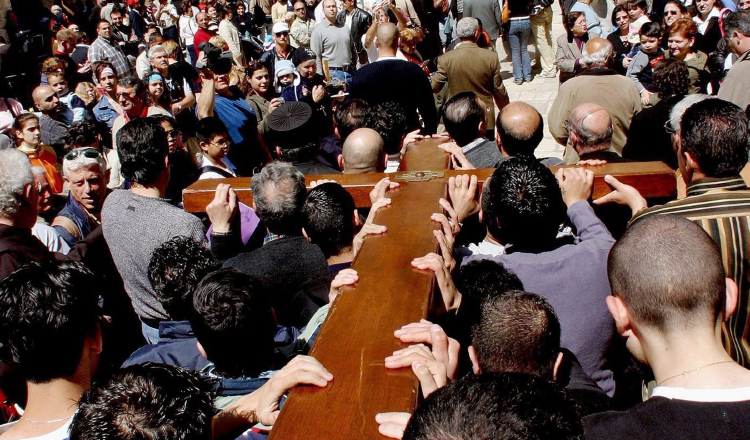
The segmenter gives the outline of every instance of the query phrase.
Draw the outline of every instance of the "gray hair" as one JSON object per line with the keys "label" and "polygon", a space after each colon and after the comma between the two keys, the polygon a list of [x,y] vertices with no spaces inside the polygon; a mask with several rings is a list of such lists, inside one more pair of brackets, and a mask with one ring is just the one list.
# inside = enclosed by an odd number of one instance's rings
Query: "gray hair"
{"label": "gray hair", "polygon": [[477,19],[472,17],[467,17],[460,19],[456,26],[456,34],[459,39],[473,39],[477,30],[479,27],[479,23]]}
{"label": "gray hair", "polygon": [[607,64],[608,60],[612,57],[613,53],[613,48],[612,44],[605,44],[598,50],[592,53],[587,53],[587,45],[584,46],[582,53],[582,58],[584,62],[590,66],[603,66]]}
{"label": "gray hair", "polygon": [[[576,107],[570,116],[568,124],[568,131],[576,134],[579,140],[576,150],[579,150],[579,154],[584,154],[591,153],[608,149],[610,145],[613,133],[613,126],[608,112],[603,107],[599,106],[586,108],[583,104]],[[590,122],[586,122],[587,118],[598,112],[604,112],[607,114],[606,119],[608,122],[606,126],[600,127]]]}
{"label": "gray hair", "polygon": [[166,49],[162,45],[158,44],[150,48],[148,52],[148,59],[151,61],[154,57],[157,52],[163,52],[167,53]]}
{"label": "gray hair", "polygon": [[707,99],[718,99],[705,94],[692,94],[686,96],[673,106],[669,116],[669,124],[676,133],[681,133],[681,123],[684,112],[693,105]]}
{"label": "gray hair", "polygon": [[746,36],[750,36],[750,11],[744,10],[738,10],[738,11],[730,13],[723,19],[723,27],[725,35],[729,38],[736,30]]}
{"label": "gray hair", "polygon": [[295,166],[287,162],[276,161],[265,166],[260,173],[255,174],[252,179],[251,189],[255,206],[257,213],[271,233],[289,235],[299,235],[302,225],[302,210],[306,197],[305,177]]}
{"label": "gray hair", "polygon": [[32,166],[31,170],[32,172],[34,177],[39,176],[45,176],[46,179],[46,172],[44,168],[40,166]]}
{"label": "gray hair", "polygon": [[99,165],[101,174],[103,176],[106,170],[106,163],[101,153],[100,153],[97,158],[92,158],[86,157],[82,154],[81,154],[73,160],[64,159],[62,167],[63,171],[63,175],[67,178],[70,178],[69,174],[85,167],[88,167],[94,165]]}
{"label": "gray hair", "polygon": [[32,184],[34,181],[31,164],[26,154],[16,149],[0,150],[0,216],[11,219],[16,213],[22,202],[26,186]]}

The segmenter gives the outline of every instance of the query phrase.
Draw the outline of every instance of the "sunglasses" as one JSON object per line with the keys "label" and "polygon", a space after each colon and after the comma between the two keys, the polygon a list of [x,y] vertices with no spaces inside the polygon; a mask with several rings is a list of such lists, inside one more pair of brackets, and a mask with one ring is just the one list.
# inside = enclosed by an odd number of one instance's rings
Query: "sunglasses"
{"label": "sunglasses", "polygon": [[278,32],[280,33],[276,33],[274,34],[278,37],[281,36],[286,36],[290,33],[288,32]]}
{"label": "sunglasses", "polygon": [[67,153],[63,158],[67,161],[72,161],[76,159],[81,155],[86,158],[94,159],[100,157],[100,154],[98,150],[92,147],[81,148],[75,149]]}
{"label": "sunglasses", "polygon": [[166,133],[169,138],[176,139],[181,135],[181,131],[176,129],[174,129]]}
{"label": "sunglasses", "polygon": [[677,15],[678,13],[678,11],[664,11],[664,14],[662,15],[666,16]]}

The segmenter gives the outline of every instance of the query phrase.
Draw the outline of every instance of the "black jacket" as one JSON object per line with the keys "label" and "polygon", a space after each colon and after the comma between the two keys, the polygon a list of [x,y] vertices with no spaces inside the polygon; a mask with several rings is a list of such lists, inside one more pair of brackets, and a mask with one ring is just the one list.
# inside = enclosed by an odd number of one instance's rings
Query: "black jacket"
{"label": "black jacket", "polygon": [[[368,30],[372,22],[372,17],[363,9],[355,7],[351,14],[352,14],[351,27],[350,31],[353,44],[357,53],[365,52],[365,49],[362,43],[361,38]],[[345,24],[347,14],[346,10],[341,10],[337,15],[337,21],[340,26]]]}

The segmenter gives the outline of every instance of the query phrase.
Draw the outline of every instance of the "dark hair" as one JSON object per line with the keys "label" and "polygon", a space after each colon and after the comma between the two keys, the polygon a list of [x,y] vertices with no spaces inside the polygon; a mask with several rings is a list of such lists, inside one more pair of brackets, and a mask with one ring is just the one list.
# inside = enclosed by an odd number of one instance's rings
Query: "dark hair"
{"label": "dark hair", "polygon": [[289,162],[298,162],[296,163],[312,160],[317,156],[321,146],[320,140],[316,138],[314,139],[301,139],[290,143],[284,142],[280,142],[278,145],[282,152],[281,160]]}
{"label": "dark hair", "polygon": [[608,273],[613,295],[620,297],[626,305],[629,313],[635,322],[663,331],[673,330],[680,331],[688,326],[713,323],[722,315],[725,304],[725,274],[720,253],[714,241],[695,223],[682,217],[674,215],[651,215],[637,220],[614,245],[608,257]]}
{"label": "dark hair", "polygon": [[116,140],[122,175],[128,180],[143,185],[151,185],[166,168],[165,159],[168,154],[168,144],[167,135],[158,122],[149,118],[135,118],[129,122],[117,133]]}
{"label": "dark hair", "polygon": [[479,130],[479,124],[486,120],[486,109],[483,103],[481,105],[475,92],[468,91],[456,94],[447,101],[446,101],[441,110],[445,129],[460,147],[466,145],[483,135]]}
{"label": "dark hair", "polygon": [[584,437],[581,419],[561,388],[556,384],[535,376],[517,373],[489,373],[478,375],[469,375],[434,392],[419,406],[411,417],[403,436],[404,440],[485,439],[503,440],[536,439],[576,440]]}
{"label": "dark hair", "polygon": [[246,75],[248,78],[252,76],[255,72],[259,70],[264,69],[268,70],[268,66],[260,61],[252,61],[250,62],[249,62],[245,70]]}
{"label": "dark hair", "polygon": [[199,281],[209,273],[216,270],[219,266],[212,256],[210,252],[203,244],[185,236],[179,236],[171,239],[161,245],[152,253],[148,268],[148,276],[158,299],[172,320],[181,321],[187,320],[192,313],[192,293]]}
{"label": "dark hair", "polygon": [[455,275],[455,284],[457,288],[463,295],[481,300],[501,295],[507,291],[516,290],[524,291],[524,287],[519,278],[514,274],[505,269],[503,265],[491,260],[475,260],[461,266],[460,270]]}
{"label": "dark hair", "polygon": [[133,87],[136,95],[142,95],[147,91],[145,83],[138,78],[132,75],[128,75],[123,77],[118,80],[118,86],[129,87]]}
{"label": "dark hair", "polygon": [[[567,35],[567,40],[569,43],[573,42],[574,34],[573,36],[572,29],[579,17],[586,15],[582,12],[576,11],[572,11],[567,14],[564,18],[564,27],[566,31]],[[585,40],[587,37],[585,33],[581,38]]]}
{"label": "dark hair", "polygon": [[617,26],[616,21],[616,17],[619,12],[624,12],[628,15],[628,10],[626,6],[627,5],[621,4],[615,6],[612,12],[611,17],[611,22],[616,28]]}
{"label": "dark hair", "polygon": [[644,12],[648,9],[648,4],[646,0],[627,0],[627,3],[628,7],[635,6],[636,6],[644,10]]}
{"label": "dark hair", "polygon": [[472,344],[476,350],[477,360],[483,372],[487,373],[498,372],[514,372],[534,374],[549,380],[553,378],[554,364],[560,351],[560,340],[561,330],[559,321],[551,305],[542,297],[537,294],[519,291],[513,291],[486,299],[481,303],[479,321],[472,327]]}
{"label": "dark hair", "polygon": [[670,1],[665,2],[663,7],[662,9],[662,13],[666,6],[666,5],[671,4],[675,5],[680,11],[683,15],[688,13],[688,9],[681,1],[677,0],[668,0]]}
{"label": "dark hair", "polygon": [[117,73],[112,63],[108,61],[99,61],[94,63],[93,72],[94,70],[94,78],[98,84],[100,80],[100,76],[102,71],[107,68],[111,69],[117,77]]}
{"label": "dark hair", "polygon": [[657,63],[653,70],[653,80],[654,88],[661,100],[676,96],[680,97],[688,94],[690,83],[687,65],[682,61],[672,58],[668,58]]}
{"label": "dark hair", "polygon": [[405,110],[399,103],[388,101],[376,105],[370,108],[365,118],[363,126],[377,131],[381,136],[384,142],[384,150],[388,155],[400,152],[402,139],[406,132],[407,124],[407,120]]}
{"label": "dark hair", "polygon": [[305,218],[304,228],[312,243],[318,245],[326,258],[340,254],[347,249],[352,247],[353,238],[355,234],[353,218],[356,208],[353,197],[339,184],[334,182],[330,182],[317,186],[310,191],[304,204],[303,211]]}
{"label": "dark hair", "polygon": [[34,120],[40,122],[39,116],[33,113],[24,113],[15,118],[14,124],[14,131],[22,131],[26,125],[27,121]]}
{"label": "dark hair", "polygon": [[493,172],[487,189],[482,198],[482,208],[484,212],[484,220],[489,232],[504,245],[511,244],[527,251],[531,251],[548,248],[555,240],[560,224],[564,218],[564,205],[558,183],[550,170],[533,157],[515,156],[503,161],[497,170]]}
{"label": "dark hair", "polygon": [[79,404],[79,408],[73,418],[70,429],[70,440],[127,440],[138,439],[161,440],[211,440],[211,423],[214,410],[213,401],[216,394],[213,382],[209,379],[202,377],[200,373],[165,364],[146,363],[126,367],[84,393]]}
{"label": "dark hair", "polygon": [[65,139],[65,152],[85,146],[93,146],[98,149],[101,149],[99,142],[99,130],[95,123],[89,120],[84,119],[84,120],[72,123],[68,128],[67,135]]}
{"label": "dark hair", "polygon": [[210,143],[213,139],[214,136],[229,132],[226,126],[218,117],[213,116],[211,117],[207,117],[199,120],[196,129],[196,135],[198,142],[203,142]]}
{"label": "dark hair", "polygon": [[177,123],[174,117],[168,115],[162,114],[157,114],[153,115],[147,117],[153,120],[160,124],[160,125],[165,122],[169,123],[174,129],[177,125]]}
{"label": "dark hair", "polygon": [[681,121],[681,143],[683,153],[691,153],[707,177],[718,178],[737,176],[748,161],[748,118],[744,111],[734,104],[720,99],[708,99],[692,105],[684,113]]}
{"label": "dark hair", "polygon": [[267,165],[252,177],[251,188],[257,213],[264,223],[269,231],[276,234],[300,236],[302,223],[302,208],[307,194],[304,175],[290,163],[277,161]]}
{"label": "dark hair", "polygon": [[[206,353],[208,360],[214,363],[216,370],[226,377],[256,377],[271,367],[276,326],[268,295],[261,291],[260,282],[252,277],[232,268],[217,270],[203,278],[196,288],[193,295],[193,306],[196,312],[189,320],[196,336]],[[240,341],[243,345],[238,349]]]}
{"label": "dark hair", "polygon": [[67,262],[57,262],[53,261],[33,262],[21,267],[0,282],[0,351],[2,361],[10,365],[19,366],[25,378],[32,383],[44,383],[55,379],[73,375],[81,360],[85,338],[96,335],[100,311],[98,305],[99,293],[96,288],[98,281],[92,272],[81,263]]}
{"label": "dark hair", "polygon": [[662,34],[661,31],[661,27],[659,23],[653,22],[645,22],[641,27],[639,31],[639,36],[642,36],[654,38],[661,38]]}
{"label": "dark hair", "polygon": [[334,116],[335,121],[338,128],[339,138],[343,141],[355,130],[364,126],[364,122],[370,106],[367,102],[361,99],[350,99],[341,104],[338,108]]}

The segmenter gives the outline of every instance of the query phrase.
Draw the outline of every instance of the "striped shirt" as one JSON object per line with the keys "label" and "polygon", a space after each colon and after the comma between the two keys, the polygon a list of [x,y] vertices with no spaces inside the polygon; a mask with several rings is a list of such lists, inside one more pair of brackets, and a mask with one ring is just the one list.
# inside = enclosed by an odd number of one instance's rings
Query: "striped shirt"
{"label": "striped shirt", "polygon": [[631,224],[639,219],[651,215],[675,214],[686,218],[698,224],[709,234],[719,247],[727,277],[731,277],[737,284],[739,289],[737,309],[724,326],[723,332],[725,347],[730,355],[743,366],[750,367],[750,345],[748,341],[750,313],[750,230],[750,191],[742,178],[737,176],[729,178],[706,178],[688,185],[686,198],[643,210],[631,219]]}

